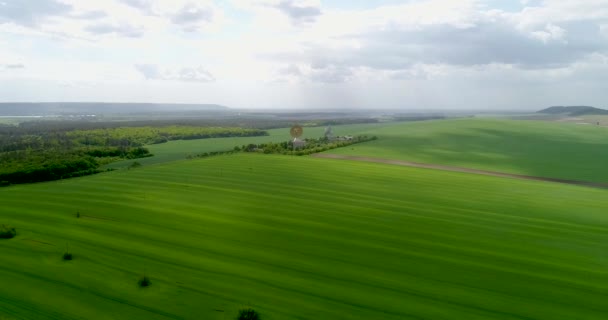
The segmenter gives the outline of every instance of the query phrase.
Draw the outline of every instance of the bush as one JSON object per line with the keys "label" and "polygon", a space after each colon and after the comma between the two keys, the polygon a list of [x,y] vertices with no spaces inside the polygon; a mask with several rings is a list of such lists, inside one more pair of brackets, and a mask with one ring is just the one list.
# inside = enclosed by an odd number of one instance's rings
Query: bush
{"label": "bush", "polygon": [[245,308],[247,309],[243,309],[239,310],[239,314],[237,318],[235,319],[240,320],[257,320],[261,319],[257,311],[256,311],[251,308]]}
{"label": "bush", "polygon": [[0,225],[0,238],[10,239],[16,236],[16,232],[15,228],[7,225]]}
{"label": "bush", "polygon": [[138,283],[140,287],[148,287],[150,284],[150,279],[145,275],[139,279]]}
{"label": "bush", "polygon": [[141,167],[142,165],[142,164],[136,161],[132,163],[128,166],[128,169],[132,169]]}

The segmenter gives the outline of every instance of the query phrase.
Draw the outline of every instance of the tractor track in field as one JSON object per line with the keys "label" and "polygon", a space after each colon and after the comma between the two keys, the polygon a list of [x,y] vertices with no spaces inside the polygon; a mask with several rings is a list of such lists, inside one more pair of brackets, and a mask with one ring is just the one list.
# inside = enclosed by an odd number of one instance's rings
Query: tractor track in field
{"label": "tractor track in field", "polygon": [[608,183],[604,183],[585,181],[543,177],[507,173],[452,166],[414,162],[398,160],[371,157],[355,156],[332,154],[324,154],[318,153],[311,156],[313,157],[320,158],[346,160],[387,164],[412,167],[448,171],[454,172],[469,173],[489,176],[518,179],[558,183],[597,188],[604,189],[608,189]]}

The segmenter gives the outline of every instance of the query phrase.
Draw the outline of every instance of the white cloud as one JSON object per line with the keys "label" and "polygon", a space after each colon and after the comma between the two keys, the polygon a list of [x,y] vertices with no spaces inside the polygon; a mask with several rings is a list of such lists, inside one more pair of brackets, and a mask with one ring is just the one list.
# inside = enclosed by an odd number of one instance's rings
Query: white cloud
{"label": "white cloud", "polygon": [[92,24],[85,27],[85,31],[97,35],[105,35],[112,34],[125,37],[137,38],[143,36],[144,32],[143,28],[134,26],[127,23],[118,24],[102,23]]}
{"label": "white cloud", "polygon": [[554,41],[563,40],[567,32],[566,30],[558,26],[552,24],[548,24],[544,30],[539,31],[535,31],[531,33],[533,37],[538,39],[545,43],[550,41]]}
{"label": "white cloud", "polygon": [[173,14],[172,14],[170,19],[172,23],[180,26],[185,31],[197,31],[204,25],[209,23],[213,21],[214,15],[214,9],[210,6],[200,6],[190,3],[184,6],[179,10]]}
{"label": "white cloud", "polygon": [[133,67],[138,71],[148,80],[167,80],[174,81],[197,82],[214,82],[215,78],[212,74],[202,67],[184,67],[173,69],[167,69],[169,68],[162,69],[158,66],[153,64],[137,64]]}
{"label": "white cloud", "polygon": [[226,23],[223,11],[210,0],[200,0],[196,1],[184,0],[115,0],[93,1],[71,0],[5,0],[0,3],[4,10],[0,10],[0,31],[5,31],[17,34],[35,34],[74,40],[97,41],[106,36],[131,38],[142,36],[147,33],[156,34],[166,32],[174,25],[185,31],[219,32]]}
{"label": "white cloud", "polygon": [[288,17],[293,23],[298,25],[308,23],[314,22],[322,13],[319,2],[296,0],[279,0],[281,1],[268,5],[272,8],[274,8],[280,11]]}

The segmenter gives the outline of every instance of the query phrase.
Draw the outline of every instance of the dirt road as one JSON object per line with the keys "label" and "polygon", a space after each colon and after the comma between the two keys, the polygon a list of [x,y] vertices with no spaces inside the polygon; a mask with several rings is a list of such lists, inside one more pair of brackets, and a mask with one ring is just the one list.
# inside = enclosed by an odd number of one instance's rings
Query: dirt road
{"label": "dirt road", "polygon": [[313,154],[312,157],[347,160],[380,163],[411,167],[432,169],[439,170],[477,174],[489,176],[512,178],[520,179],[559,183],[590,187],[608,189],[608,183],[602,183],[552,178],[541,177],[506,173],[459,167],[431,164],[413,162],[378,158],[330,154]]}

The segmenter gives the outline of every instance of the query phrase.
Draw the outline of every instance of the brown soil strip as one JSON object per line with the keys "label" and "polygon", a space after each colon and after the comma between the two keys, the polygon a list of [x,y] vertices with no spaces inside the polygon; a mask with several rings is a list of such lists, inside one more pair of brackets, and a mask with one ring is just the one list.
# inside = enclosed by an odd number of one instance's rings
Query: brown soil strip
{"label": "brown soil strip", "polygon": [[322,158],[348,160],[368,162],[388,164],[403,166],[458,172],[484,175],[488,176],[512,178],[520,179],[559,183],[597,188],[608,189],[608,183],[603,183],[584,181],[562,179],[513,174],[490,171],[475,169],[450,166],[412,162],[406,161],[367,157],[331,154],[330,154],[313,154],[312,157]]}

